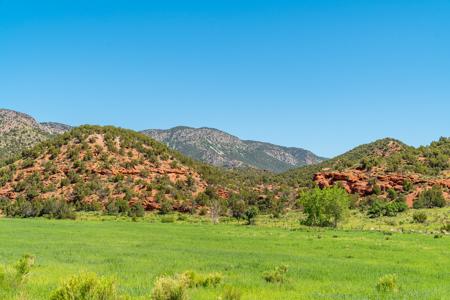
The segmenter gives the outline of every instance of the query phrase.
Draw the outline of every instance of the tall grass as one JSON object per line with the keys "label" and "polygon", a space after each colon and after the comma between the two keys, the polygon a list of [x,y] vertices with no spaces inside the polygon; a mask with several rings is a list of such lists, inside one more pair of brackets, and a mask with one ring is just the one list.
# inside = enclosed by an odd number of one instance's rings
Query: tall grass
{"label": "tall grass", "polygon": [[[34,253],[39,263],[28,276],[21,299],[48,299],[52,292],[60,286],[62,280],[80,272],[94,272],[108,278],[115,278],[119,295],[129,295],[134,299],[149,299],[157,279],[166,274],[181,274],[187,270],[192,270],[198,274],[222,273],[224,284],[193,287],[187,292],[192,299],[217,299],[221,297],[248,299],[320,299],[344,298],[355,299],[380,298],[380,292],[376,287],[380,279],[387,274],[395,274],[402,287],[396,294],[383,293],[382,297],[398,297],[406,299],[444,299],[449,295],[450,241],[448,236],[434,240],[433,235],[392,233],[387,240],[382,232],[361,232],[357,231],[296,229],[292,226],[287,229],[267,226],[245,226],[234,224],[221,224],[213,226],[208,223],[163,223],[144,219],[137,222],[109,219],[92,221],[80,220],[12,219],[0,218],[0,264],[11,264],[24,253]],[[285,284],[272,284],[263,278],[263,273],[283,265],[289,265]],[[227,291],[231,285],[233,292]]]}

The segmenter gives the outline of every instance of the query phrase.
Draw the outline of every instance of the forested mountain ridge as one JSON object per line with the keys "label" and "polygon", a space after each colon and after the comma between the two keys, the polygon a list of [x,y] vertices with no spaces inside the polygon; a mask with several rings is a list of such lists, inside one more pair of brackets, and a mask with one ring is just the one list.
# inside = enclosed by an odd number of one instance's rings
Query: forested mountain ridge
{"label": "forested mountain ridge", "polygon": [[179,151],[188,156],[201,161],[217,166],[229,168],[238,168],[247,167],[275,172],[282,172],[300,166],[316,164],[325,160],[325,158],[320,157],[309,151],[301,148],[284,147],[268,143],[254,141],[242,140],[237,137],[216,129],[210,128],[193,128],[181,126],[166,130],[146,130],[142,132],[159,141],[163,142],[172,148]]}

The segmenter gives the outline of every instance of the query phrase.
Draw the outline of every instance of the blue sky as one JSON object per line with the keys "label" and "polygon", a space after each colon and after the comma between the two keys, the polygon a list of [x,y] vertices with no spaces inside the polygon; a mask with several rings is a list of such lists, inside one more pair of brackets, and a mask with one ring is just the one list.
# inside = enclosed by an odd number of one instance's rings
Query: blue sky
{"label": "blue sky", "polygon": [[57,121],[70,124],[111,124],[134,129],[167,128],[178,125],[215,127],[245,138],[307,148],[323,156],[334,156],[362,143],[389,136],[413,145],[427,144],[441,136],[450,136],[450,1],[383,0],[371,1],[323,0],[299,1],[220,1],[137,1],[63,0],[45,1],[0,0],[0,106],[28,113],[42,121]]}

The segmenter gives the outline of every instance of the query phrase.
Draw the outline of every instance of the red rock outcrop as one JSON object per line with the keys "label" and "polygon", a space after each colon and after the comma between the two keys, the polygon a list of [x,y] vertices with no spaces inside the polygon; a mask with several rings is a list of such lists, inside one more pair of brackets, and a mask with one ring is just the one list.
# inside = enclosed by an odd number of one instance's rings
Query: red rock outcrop
{"label": "red rock outcrop", "polygon": [[[405,192],[404,187],[405,182],[410,181],[414,188],[408,193],[406,198],[408,206],[412,207],[413,203],[420,191],[425,190],[437,185],[445,188],[450,189],[450,179],[425,179],[415,174],[410,175],[396,174],[381,174],[369,173],[358,170],[350,170],[343,172],[322,172],[314,175],[314,182],[321,188],[326,188],[337,184],[341,186],[349,193],[360,195],[358,196],[363,197],[374,194],[374,185],[380,187],[381,191],[385,192],[390,189],[394,189],[398,192]],[[448,193],[445,193],[446,197],[449,197]]]}

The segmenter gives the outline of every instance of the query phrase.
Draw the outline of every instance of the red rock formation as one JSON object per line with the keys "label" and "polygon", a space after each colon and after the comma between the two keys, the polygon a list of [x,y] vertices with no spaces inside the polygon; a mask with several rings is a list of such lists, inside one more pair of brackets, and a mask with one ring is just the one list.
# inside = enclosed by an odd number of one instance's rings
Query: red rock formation
{"label": "red rock formation", "polygon": [[[408,206],[412,207],[413,203],[420,191],[425,190],[437,185],[450,189],[450,179],[424,179],[417,175],[387,174],[371,174],[358,170],[351,170],[343,172],[322,172],[314,175],[314,180],[320,188],[326,188],[337,184],[341,186],[349,193],[358,195],[364,197],[373,194],[373,184],[371,184],[372,179],[380,189],[384,192],[390,189],[394,189],[398,192],[405,192],[404,187],[405,182],[407,181],[411,182],[414,187],[412,191],[408,194],[406,198]],[[445,193],[447,199],[449,194]]]}

